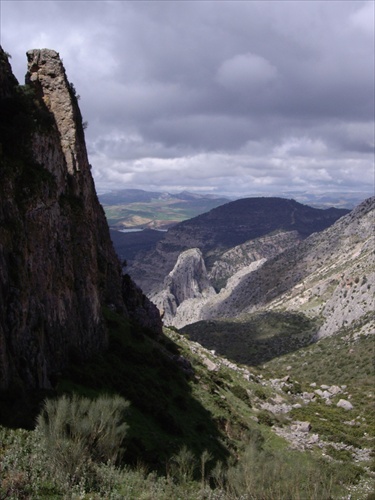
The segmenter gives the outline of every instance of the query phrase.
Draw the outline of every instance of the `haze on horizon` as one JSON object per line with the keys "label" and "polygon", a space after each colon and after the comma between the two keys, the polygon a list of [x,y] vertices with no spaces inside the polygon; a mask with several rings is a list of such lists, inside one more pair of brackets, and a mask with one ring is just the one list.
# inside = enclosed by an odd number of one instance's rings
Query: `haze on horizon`
{"label": "haze on horizon", "polygon": [[174,192],[183,190],[237,196],[293,192],[374,193],[374,60],[374,2],[356,0],[328,2],[309,0],[302,2],[251,1],[247,2],[97,1],[19,1],[1,0],[0,5],[0,44],[13,57],[10,61],[19,82],[23,85],[27,64],[25,52],[33,48],[51,48],[60,53],[70,80],[81,97],[80,105],[84,120],[88,121],[86,140],[93,174],[98,191],[126,188]]}

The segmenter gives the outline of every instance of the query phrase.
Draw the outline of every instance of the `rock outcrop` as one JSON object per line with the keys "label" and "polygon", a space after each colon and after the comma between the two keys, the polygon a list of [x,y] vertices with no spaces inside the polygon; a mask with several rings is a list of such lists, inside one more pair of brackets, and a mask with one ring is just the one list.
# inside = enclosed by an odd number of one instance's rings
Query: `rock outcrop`
{"label": "rock outcrop", "polygon": [[209,273],[209,277],[215,288],[219,289],[225,286],[230,278],[255,262],[273,257],[280,253],[286,249],[297,245],[303,239],[298,231],[281,231],[275,233],[251,240],[228,250],[219,257],[213,265]]}
{"label": "rock outcrop", "polygon": [[48,388],[53,386],[56,376],[71,359],[84,360],[107,345],[107,330],[103,315],[103,307],[115,309],[125,315],[142,320],[141,308],[146,325],[160,332],[161,322],[157,312],[138,288],[124,287],[121,267],[112,245],[103,209],[98,202],[87,156],[81,115],[73,87],[69,82],[58,54],[49,49],[34,50],[27,52],[28,68],[25,86],[19,86],[11,72],[6,54],[0,48],[0,133],[0,325],[0,390],[20,388]]}
{"label": "rock outcrop", "polygon": [[[155,295],[151,295],[150,298],[156,305],[162,313],[164,324],[169,325],[180,326],[187,321],[191,321],[195,313],[193,305],[195,303],[200,304],[216,293],[209,281],[201,250],[194,248],[181,253],[174,268],[164,280],[163,290]],[[184,306],[184,314],[180,309]],[[185,319],[185,313],[190,317]]]}

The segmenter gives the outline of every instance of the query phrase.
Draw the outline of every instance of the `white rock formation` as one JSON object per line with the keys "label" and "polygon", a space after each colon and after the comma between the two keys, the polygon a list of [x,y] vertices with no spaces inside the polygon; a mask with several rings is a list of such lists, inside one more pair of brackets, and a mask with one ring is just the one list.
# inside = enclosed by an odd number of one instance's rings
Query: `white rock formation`
{"label": "white rock formation", "polygon": [[154,302],[161,312],[163,316],[164,324],[171,326],[180,326],[179,315],[183,317],[188,316],[185,320],[190,323],[189,318],[196,316],[194,305],[206,300],[210,297],[216,295],[216,293],[207,276],[207,272],[201,251],[197,248],[193,248],[181,253],[174,268],[168,275],[164,281],[163,291],[149,297]]}

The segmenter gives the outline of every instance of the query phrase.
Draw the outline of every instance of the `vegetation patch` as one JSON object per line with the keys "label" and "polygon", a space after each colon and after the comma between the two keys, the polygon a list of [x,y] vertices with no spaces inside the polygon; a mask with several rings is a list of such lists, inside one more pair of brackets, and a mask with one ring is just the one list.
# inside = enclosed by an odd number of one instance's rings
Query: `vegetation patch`
{"label": "vegetation patch", "polygon": [[200,321],[182,328],[181,333],[185,334],[192,340],[197,341],[208,349],[214,349],[220,354],[238,363],[254,366],[260,365],[272,359],[310,344],[313,340],[317,329],[317,322],[308,318],[302,314],[285,312],[263,312],[228,320],[218,320]]}

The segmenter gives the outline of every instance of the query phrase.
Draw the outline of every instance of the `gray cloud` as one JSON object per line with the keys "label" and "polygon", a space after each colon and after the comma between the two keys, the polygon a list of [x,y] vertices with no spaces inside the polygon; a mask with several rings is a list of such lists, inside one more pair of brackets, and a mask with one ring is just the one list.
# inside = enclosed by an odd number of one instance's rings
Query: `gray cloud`
{"label": "gray cloud", "polygon": [[84,117],[89,123],[86,136],[97,189],[132,187],[147,189],[194,189],[240,195],[291,190],[330,191],[373,191],[374,157],[374,3],[370,1],[239,2],[225,1],[218,2],[56,1],[3,1],[1,5],[1,43],[13,56],[11,63],[21,82],[26,68],[25,51],[31,48],[50,47],[61,53],[68,74],[81,97],[80,104]]}

